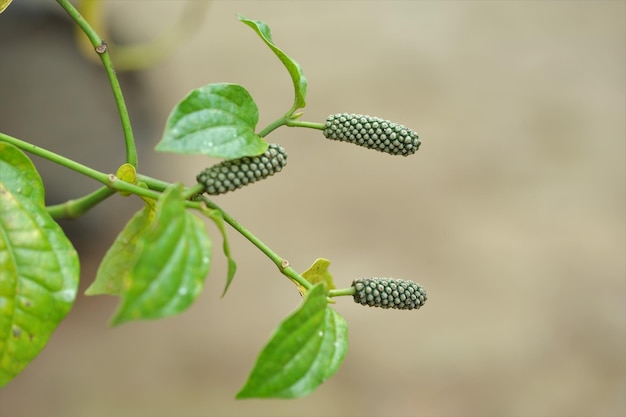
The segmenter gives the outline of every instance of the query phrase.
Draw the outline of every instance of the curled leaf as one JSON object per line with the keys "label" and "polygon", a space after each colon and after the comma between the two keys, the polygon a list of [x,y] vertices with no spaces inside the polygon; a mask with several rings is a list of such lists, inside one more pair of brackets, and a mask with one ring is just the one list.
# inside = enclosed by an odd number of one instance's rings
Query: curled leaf
{"label": "curled leaf", "polygon": [[291,76],[294,88],[294,110],[306,107],[307,80],[303,73],[302,69],[298,63],[279,48],[273,42],[269,26],[265,23],[261,21],[248,19],[240,15],[239,20],[253,29],[257,34],[275,54],[283,64]]}

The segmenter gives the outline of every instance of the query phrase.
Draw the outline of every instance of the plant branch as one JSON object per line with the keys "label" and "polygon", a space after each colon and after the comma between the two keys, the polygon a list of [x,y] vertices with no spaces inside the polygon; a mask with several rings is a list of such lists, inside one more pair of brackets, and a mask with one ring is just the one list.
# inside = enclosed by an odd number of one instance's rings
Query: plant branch
{"label": "plant branch", "polygon": [[226,212],[206,197],[202,198],[207,206],[207,207],[219,211],[226,222],[272,260],[282,274],[286,276],[292,281],[309,290],[313,285],[309,282],[290,266],[288,261],[281,257],[266,245],[257,237],[239,223]]}
{"label": "plant branch", "polygon": [[263,138],[273,131],[279,127],[284,125],[287,124],[288,117],[291,115],[289,113],[271,123],[259,132],[258,135]]}
{"label": "plant branch", "polygon": [[295,119],[289,119],[291,120],[287,120],[285,124],[290,127],[299,127],[310,128],[320,130],[324,130],[327,126],[323,123],[310,122],[297,120]]}
{"label": "plant branch", "polygon": [[120,85],[111,61],[106,44],[72,4],[67,0],[57,0],[58,4],[62,7],[81,29],[86,35],[93,46],[99,55],[102,62],[110,83],[122,126],[126,148],[126,162],[137,168],[138,158],[130,120]]}
{"label": "plant branch", "polygon": [[[145,175],[137,174],[137,180],[146,184],[149,189],[158,191],[162,192],[171,185],[171,183]],[[186,200],[204,191],[204,186],[201,184],[196,184],[190,187],[185,187],[183,196]]]}
{"label": "plant branch", "polygon": [[352,285],[351,287],[338,289],[333,289],[329,290],[328,297],[347,296],[351,296],[355,294],[356,290]]}
{"label": "plant branch", "polygon": [[137,173],[137,180],[146,184],[149,189],[158,191],[162,192],[171,185],[171,183],[148,176]]}
{"label": "plant branch", "polygon": [[[96,170],[53,152],[0,132],[0,140],[11,144],[25,151],[43,158],[87,176],[101,183],[111,190],[127,192],[143,197],[153,199],[158,199],[160,193],[121,180],[112,174],[107,174]],[[77,200],[87,199],[96,197],[88,195]],[[102,198],[104,194],[98,194],[98,198]]]}
{"label": "plant branch", "polygon": [[72,219],[78,218],[105,199],[115,194],[115,190],[108,187],[101,187],[93,192],[77,199],[72,199],[60,204],[48,206],[46,208],[49,214],[55,219],[67,218]]}
{"label": "plant branch", "polygon": [[65,157],[30,143],[21,140],[3,133],[0,133],[0,140],[10,143],[19,148],[30,153],[51,161],[89,177],[106,185],[109,183],[108,174],[103,173]]}
{"label": "plant branch", "polygon": [[192,197],[202,193],[205,189],[204,185],[198,183],[191,187],[189,187],[184,190],[183,196],[186,200]]}
{"label": "plant branch", "polygon": [[281,126],[285,125],[289,127],[297,127],[310,128],[320,130],[324,130],[327,126],[323,123],[309,122],[305,121],[301,121],[296,118],[300,115],[293,116],[293,109],[289,112],[280,118],[275,121],[271,123],[258,133],[259,137],[264,137]]}

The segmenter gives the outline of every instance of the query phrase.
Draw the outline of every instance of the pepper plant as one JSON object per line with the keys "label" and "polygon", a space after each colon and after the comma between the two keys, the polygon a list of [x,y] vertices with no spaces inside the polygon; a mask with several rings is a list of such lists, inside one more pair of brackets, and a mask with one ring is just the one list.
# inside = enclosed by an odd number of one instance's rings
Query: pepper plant
{"label": "pepper plant", "polygon": [[[284,115],[261,129],[257,128],[258,110],[254,100],[242,85],[224,83],[206,85],[192,91],[171,111],[156,151],[184,154],[201,154],[224,160],[198,173],[195,184],[170,183],[140,174],[130,120],[106,44],[68,0],[56,0],[88,37],[107,73],[122,124],[127,162],[110,173],[101,172],[31,143],[0,132],[0,387],[6,385],[24,369],[45,346],[54,330],[70,311],[77,294],[79,275],[79,261],[77,253],[55,219],[77,217],[113,195],[138,197],[144,201],[143,207],[127,223],[103,258],[93,282],[85,292],[90,296],[106,294],[119,297],[120,303],[110,323],[115,326],[134,320],[156,319],[174,315],[186,310],[201,292],[210,268],[213,254],[211,241],[201,217],[213,220],[221,234],[223,252],[228,262],[224,295],[235,276],[236,264],[231,254],[226,230],[227,224],[265,254],[297,289],[303,300],[299,308],[280,323],[259,355],[248,379],[236,398],[295,398],[307,395],[337,371],[347,352],[347,323],[331,305],[335,297],[352,296],[355,302],[367,306],[408,310],[420,308],[426,300],[426,292],[414,281],[386,278],[356,278],[348,288],[336,288],[327,259],[319,258],[305,271],[300,273],[233,218],[210,197],[235,190],[281,172],[287,163],[287,152],[281,145],[266,142],[268,135],[282,126],[320,130],[326,138],[351,143],[392,155],[407,156],[418,150],[420,141],[416,133],[401,125],[375,117],[346,113],[332,115],[323,123],[303,121],[301,111],[306,105],[307,81],[299,64],[275,45],[267,24],[239,16],[239,20],[252,29],[283,64],[293,81],[294,102]],[[57,205],[45,206],[43,183],[34,165],[23,151],[45,158],[96,181],[102,185],[90,194]]]}

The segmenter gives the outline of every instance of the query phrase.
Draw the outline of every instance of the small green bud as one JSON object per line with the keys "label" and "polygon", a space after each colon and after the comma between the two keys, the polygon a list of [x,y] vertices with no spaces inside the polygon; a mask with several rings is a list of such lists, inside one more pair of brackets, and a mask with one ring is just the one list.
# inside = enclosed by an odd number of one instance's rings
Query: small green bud
{"label": "small green bud", "polygon": [[389,278],[361,278],[353,281],[352,286],[356,290],[353,298],[356,303],[372,307],[389,308],[406,310],[419,309],[424,304],[427,299],[426,292],[421,286],[413,281]]}
{"label": "small green bud", "polygon": [[287,161],[287,154],[283,148],[277,144],[270,144],[265,153],[256,156],[248,157],[249,156],[223,161],[202,171],[197,177],[198,183],[203,184],[205,188],[205,192],[210,195],[216,195],[235,190],[244,186],[264,179],[282,170]]}
{"label": "small green bud", "polygon": [[421,142],[417,134],[404,126],[382,119],[366,115],[341,113],[328,116],[326,123],[326,127],[323,133],[325,137],[329,139],[352,143],[368,148],[394,155],[400,155],[407,156],[416,152],[420,146]]}

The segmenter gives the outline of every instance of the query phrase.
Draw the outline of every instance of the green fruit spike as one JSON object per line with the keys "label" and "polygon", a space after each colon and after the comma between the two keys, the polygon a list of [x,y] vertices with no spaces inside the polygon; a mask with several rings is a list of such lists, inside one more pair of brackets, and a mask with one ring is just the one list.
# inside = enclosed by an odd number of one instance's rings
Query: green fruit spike
{"label": "green fruit spike", "polygon": [[353,297],[355,302],[366,306],[406,310],[418,309],[423,306],[427,299],[426,292],[421,286],[413,281],[389,278],[361,278],[353,281],[352,286],[356,289]]}
{"label": "green fruit spike", "polygon": [[217,195],[232,191],[247,185],[264,179],[281,171],[286,164],[287,160],[287,154],[283,148],[277,144],[269,144],[267,151],[260,155],[249,157],[248,156],[230,160],[226,160],[208,168],[201,172],[197,177],[197,181],[204,186],[206,193],[210,195]]}
{"label": "green fruit spike", "polygon": [[421,141],[416,133],[402,125],[378,118],[366,115],[342,113],[328,116],[326,123],[326,127],[323,132],[324,136],[329,139],[352,143],[361,146],[394,155],[408,156],[416,152],[419,148]]}

